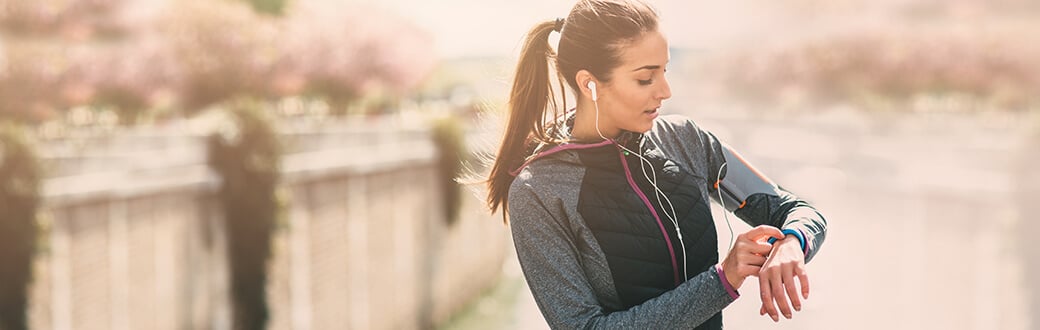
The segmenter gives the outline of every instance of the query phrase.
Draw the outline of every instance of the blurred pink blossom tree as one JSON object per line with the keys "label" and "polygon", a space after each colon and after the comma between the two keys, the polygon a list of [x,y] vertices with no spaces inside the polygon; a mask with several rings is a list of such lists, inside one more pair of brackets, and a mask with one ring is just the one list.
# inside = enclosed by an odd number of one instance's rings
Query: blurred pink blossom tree
{"label": "blurred pink blossom tree", "polygon": [[0,0],[0,40],[3,44],[0,66],[0,115],[35,122],[49,119],[72,107],[83,106],[115,109],[124,123],[131,123],[148,111],[158,108],[176,108],[189,115],[207,106],[242,96],[269,99],[305,94],[328,100],[334,107],[342,109],[365,96],[378,92],[400,98],[413,90],[431,72],[436,61],[430,36],[398,17],[374,8],[320,1],[297,1],[288,3],[279,17],[257,12],[250,2],[204,1],[200,0],[136,2],[117,0]]}

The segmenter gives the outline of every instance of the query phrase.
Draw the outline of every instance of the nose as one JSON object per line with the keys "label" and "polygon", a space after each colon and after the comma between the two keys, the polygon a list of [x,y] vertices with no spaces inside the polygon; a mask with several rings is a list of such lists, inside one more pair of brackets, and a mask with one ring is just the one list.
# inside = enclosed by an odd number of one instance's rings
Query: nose
{"label": "nose", "polygon": [[670,85],[667,79],[664,75],[662,75],[661,80],[662,83],[657,96],[660,100],[665,100],[671,97],[672,93],[671,95]]}

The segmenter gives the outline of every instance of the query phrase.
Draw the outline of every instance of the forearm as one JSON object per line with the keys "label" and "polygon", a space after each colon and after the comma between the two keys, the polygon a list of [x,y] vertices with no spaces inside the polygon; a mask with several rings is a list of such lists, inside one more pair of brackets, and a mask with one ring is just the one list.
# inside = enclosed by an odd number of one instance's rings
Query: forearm
{"label": "forearm", "polygon": [[593,316],[589,318],[585,324],[587,328],[598,329],[636,328],[641,329],[672,328],[681,328],[694,327],[706,321],[735,300],[723,285],[724,278],[720,278],[714,267],[708,270],[683,283],[677,288],[627,310]]}
{"label": "forearm", "polygon": [[[600,328],[671,328],[699,325],[713,316],[735,299],[736,294],[731,295],[714,268],[708,269],[673,289],[632,308],[620,311],[614,311],[617,307],[610,304],[610,299],[617,299],[616,294],[610,292],[614,286],[608,269],[597,267],[598,261],[584,259],[578,249],[579,244],[575,243],[562,224],[549,214],[533,217],[528,213],[513,212],[511,227],[518,258],[532,293],[547,322],[552,328],[573,329]],[[524,199],[514,199],[519,206]],[[520,210],[514,205],[511,211]]]}
{"label": "forearm", "polygon": [[826,219],[817,211],[810,206],[793,208],[787,215],[781,229],[791,229],[799,231],[803,235],[804,243],[803,252],[805,255],[805,262],[808,263],[815,255],[819,250],[825,240],[827,227]]}
{"label": "forearm", "polygon": [[826,234],[826,220],[812,205],[788,192],[780,189],[777,195],[767,194],[756,194],[748,197],[746,206],[733,212],[746,222],[754,226],[764,224],[783,229],[790,229],[799,231],[805,240],[805,247],[802,251],[805,255],[805,261],[809,262],[815,255],[824,241]]}

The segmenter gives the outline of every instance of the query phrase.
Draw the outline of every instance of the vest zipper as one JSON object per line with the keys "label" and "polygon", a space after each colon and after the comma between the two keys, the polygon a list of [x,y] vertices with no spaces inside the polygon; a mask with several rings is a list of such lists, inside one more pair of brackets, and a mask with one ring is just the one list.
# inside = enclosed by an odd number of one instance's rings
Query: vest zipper
{"label": "vest zipper", "polygon": [[632,176],[625,157],[620,148],[618,148],[618,153],[628,182],[633,191],[637,194],[649,210],[656,221],[666,242],[673,270],[674,281],[676,286],[680,285],[679,273],[674,249],[666,229],[661,219],[647,197],[637,186]]}

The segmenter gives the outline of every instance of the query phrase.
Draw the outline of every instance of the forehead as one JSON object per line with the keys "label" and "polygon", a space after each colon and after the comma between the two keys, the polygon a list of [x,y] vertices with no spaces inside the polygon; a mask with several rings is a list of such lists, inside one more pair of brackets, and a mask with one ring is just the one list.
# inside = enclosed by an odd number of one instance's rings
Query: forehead
{"label": "forehead", "polygon": [[621,48],[621,62],[619,70],[628,71],[632,71],[644,66],[655,65],[663,67],[669,60],[668,44],[666,39],[663,34],[658,31],[651,31],[644,34]]}

